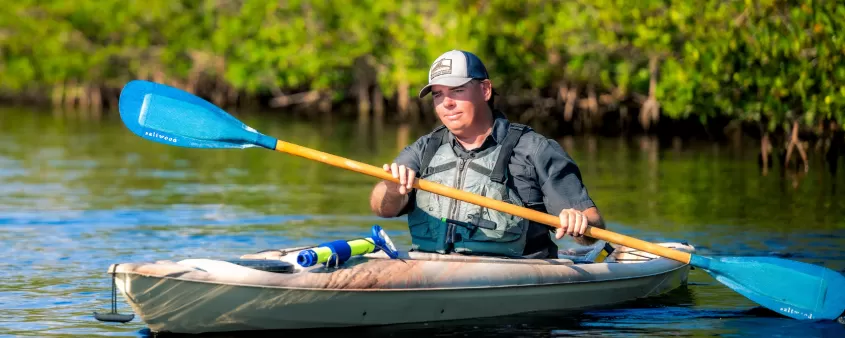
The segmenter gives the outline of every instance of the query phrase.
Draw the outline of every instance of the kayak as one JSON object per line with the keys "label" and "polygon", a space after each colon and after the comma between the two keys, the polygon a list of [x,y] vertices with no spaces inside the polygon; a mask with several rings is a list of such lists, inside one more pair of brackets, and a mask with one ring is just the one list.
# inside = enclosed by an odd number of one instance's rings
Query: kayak
{"label": "kayak", "polygon": [[[599,241],[610,248],[610,255],[596,257],[598,245],[576,250],[560,251],[559,259],[515,259],[454,254],[404,252],[393,258],[381,251],[351,257],[341,265],[317,264],[305,267],[297,263],[297,257],[306,247],[262,251],[244,255],[232,260],[194,259],[140,263],[112,264],[107,272],[113,276],[115,286],[152,332],[192,333],[367,326],[481,318],[560,310],[581,310],[611,306],[633,300],[662,294],[686,284],[690,266],[680,262]],[[669,242],[659,244],[689,253],[695,250],[690,244]]]}

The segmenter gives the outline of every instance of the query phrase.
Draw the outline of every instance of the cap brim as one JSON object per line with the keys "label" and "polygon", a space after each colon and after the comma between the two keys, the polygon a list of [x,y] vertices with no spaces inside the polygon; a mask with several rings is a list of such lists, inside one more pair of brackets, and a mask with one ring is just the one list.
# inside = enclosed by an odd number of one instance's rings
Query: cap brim
{"label": "cap brim", "polygon": [[472,80],[471,78],[447,77],[445,78],[440,78],[430,83],[421,89],[418,95],[419,98],[423,98],[430,92],[433,85],[442,85],[450,87],[454,87],[462,85]]}

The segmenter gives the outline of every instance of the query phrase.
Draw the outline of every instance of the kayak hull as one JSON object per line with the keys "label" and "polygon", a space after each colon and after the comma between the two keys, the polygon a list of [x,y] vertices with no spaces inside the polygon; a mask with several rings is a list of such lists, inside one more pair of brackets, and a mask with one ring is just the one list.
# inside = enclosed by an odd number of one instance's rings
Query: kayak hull
{"label": "kayak hull", "polygon": [[[312,267],[289,273],[271,273],[216,260],[190,260],[141,264],[115,264],[109,270],[115,273],[116,285],[127,301],[153,332],[196,333],[233,331],[298,329],[363,326],[455,320],[502,316],[547,311],[577,310],[607,306],[667,292],[686,283],[689,265],[629,249],[616,251],[606,263],[577,264],[570,260],[515,260],[457,257],[407,252],[403,261],[374,254],[352,259],[340,268]],[[284,256],[271,253],[257,255],[265,259],[290,260],[297,256],[295,251]],[[692,247],[677,243],[665,244],[692,253]],[[624,261],[623,256],[635,259]]]}

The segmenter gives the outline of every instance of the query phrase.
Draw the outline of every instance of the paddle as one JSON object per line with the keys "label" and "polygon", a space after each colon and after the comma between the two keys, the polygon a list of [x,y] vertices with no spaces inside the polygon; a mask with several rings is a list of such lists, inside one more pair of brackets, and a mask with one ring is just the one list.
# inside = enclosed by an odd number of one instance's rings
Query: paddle
{"label": "paddle", "polygon": [[[177,146],[199,148],[238,148],[261,147],[302,157],[383,179],[398,182],[381,168],[282,141],[258,132],[204,99],[179,89],[151,82],[138,80],[129,82],[122,90],[119,100],[120,116],[127,128],[141,137],[161,143]],[[845,312],[845,277],[833,270],[812,264],[771,257],[724,257],[712,258],[679,251],[595,227],[588,227],[585,235],[651,253],[703,269],[730,288],[765,307],[792,318],[810,320],[835,319]],[[414,187],[444,196],[504,212],[551,226],[560,228],[558,216],[543,213],[470,193],[417,178]]]}

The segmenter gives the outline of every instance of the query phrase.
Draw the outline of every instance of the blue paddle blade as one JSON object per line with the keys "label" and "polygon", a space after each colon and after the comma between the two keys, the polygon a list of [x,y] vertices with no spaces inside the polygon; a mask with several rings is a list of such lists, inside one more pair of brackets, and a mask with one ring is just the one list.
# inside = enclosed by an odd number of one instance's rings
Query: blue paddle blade
{"label": "blue paddle blade", "polygon": [[726,257],[712,258],[693,255],[690,264],[706,271],[719,281],[735,291],[765,307],[788,317],[804,320],[835,320],[845,312],[845,276],[833,270],[813,264],[772,257]]}
{"label": "blue paddle blade", "polygon": [[146,139],[170,145],[194,148],[245,148],[258,146],[274,150],[277,140],[256,131],[213,104],[199,97],[180,89],[153,82],[141,80],[133,80],[126,84],[120,93],[119,104],[120,116],[125,125],[134,133]]}

